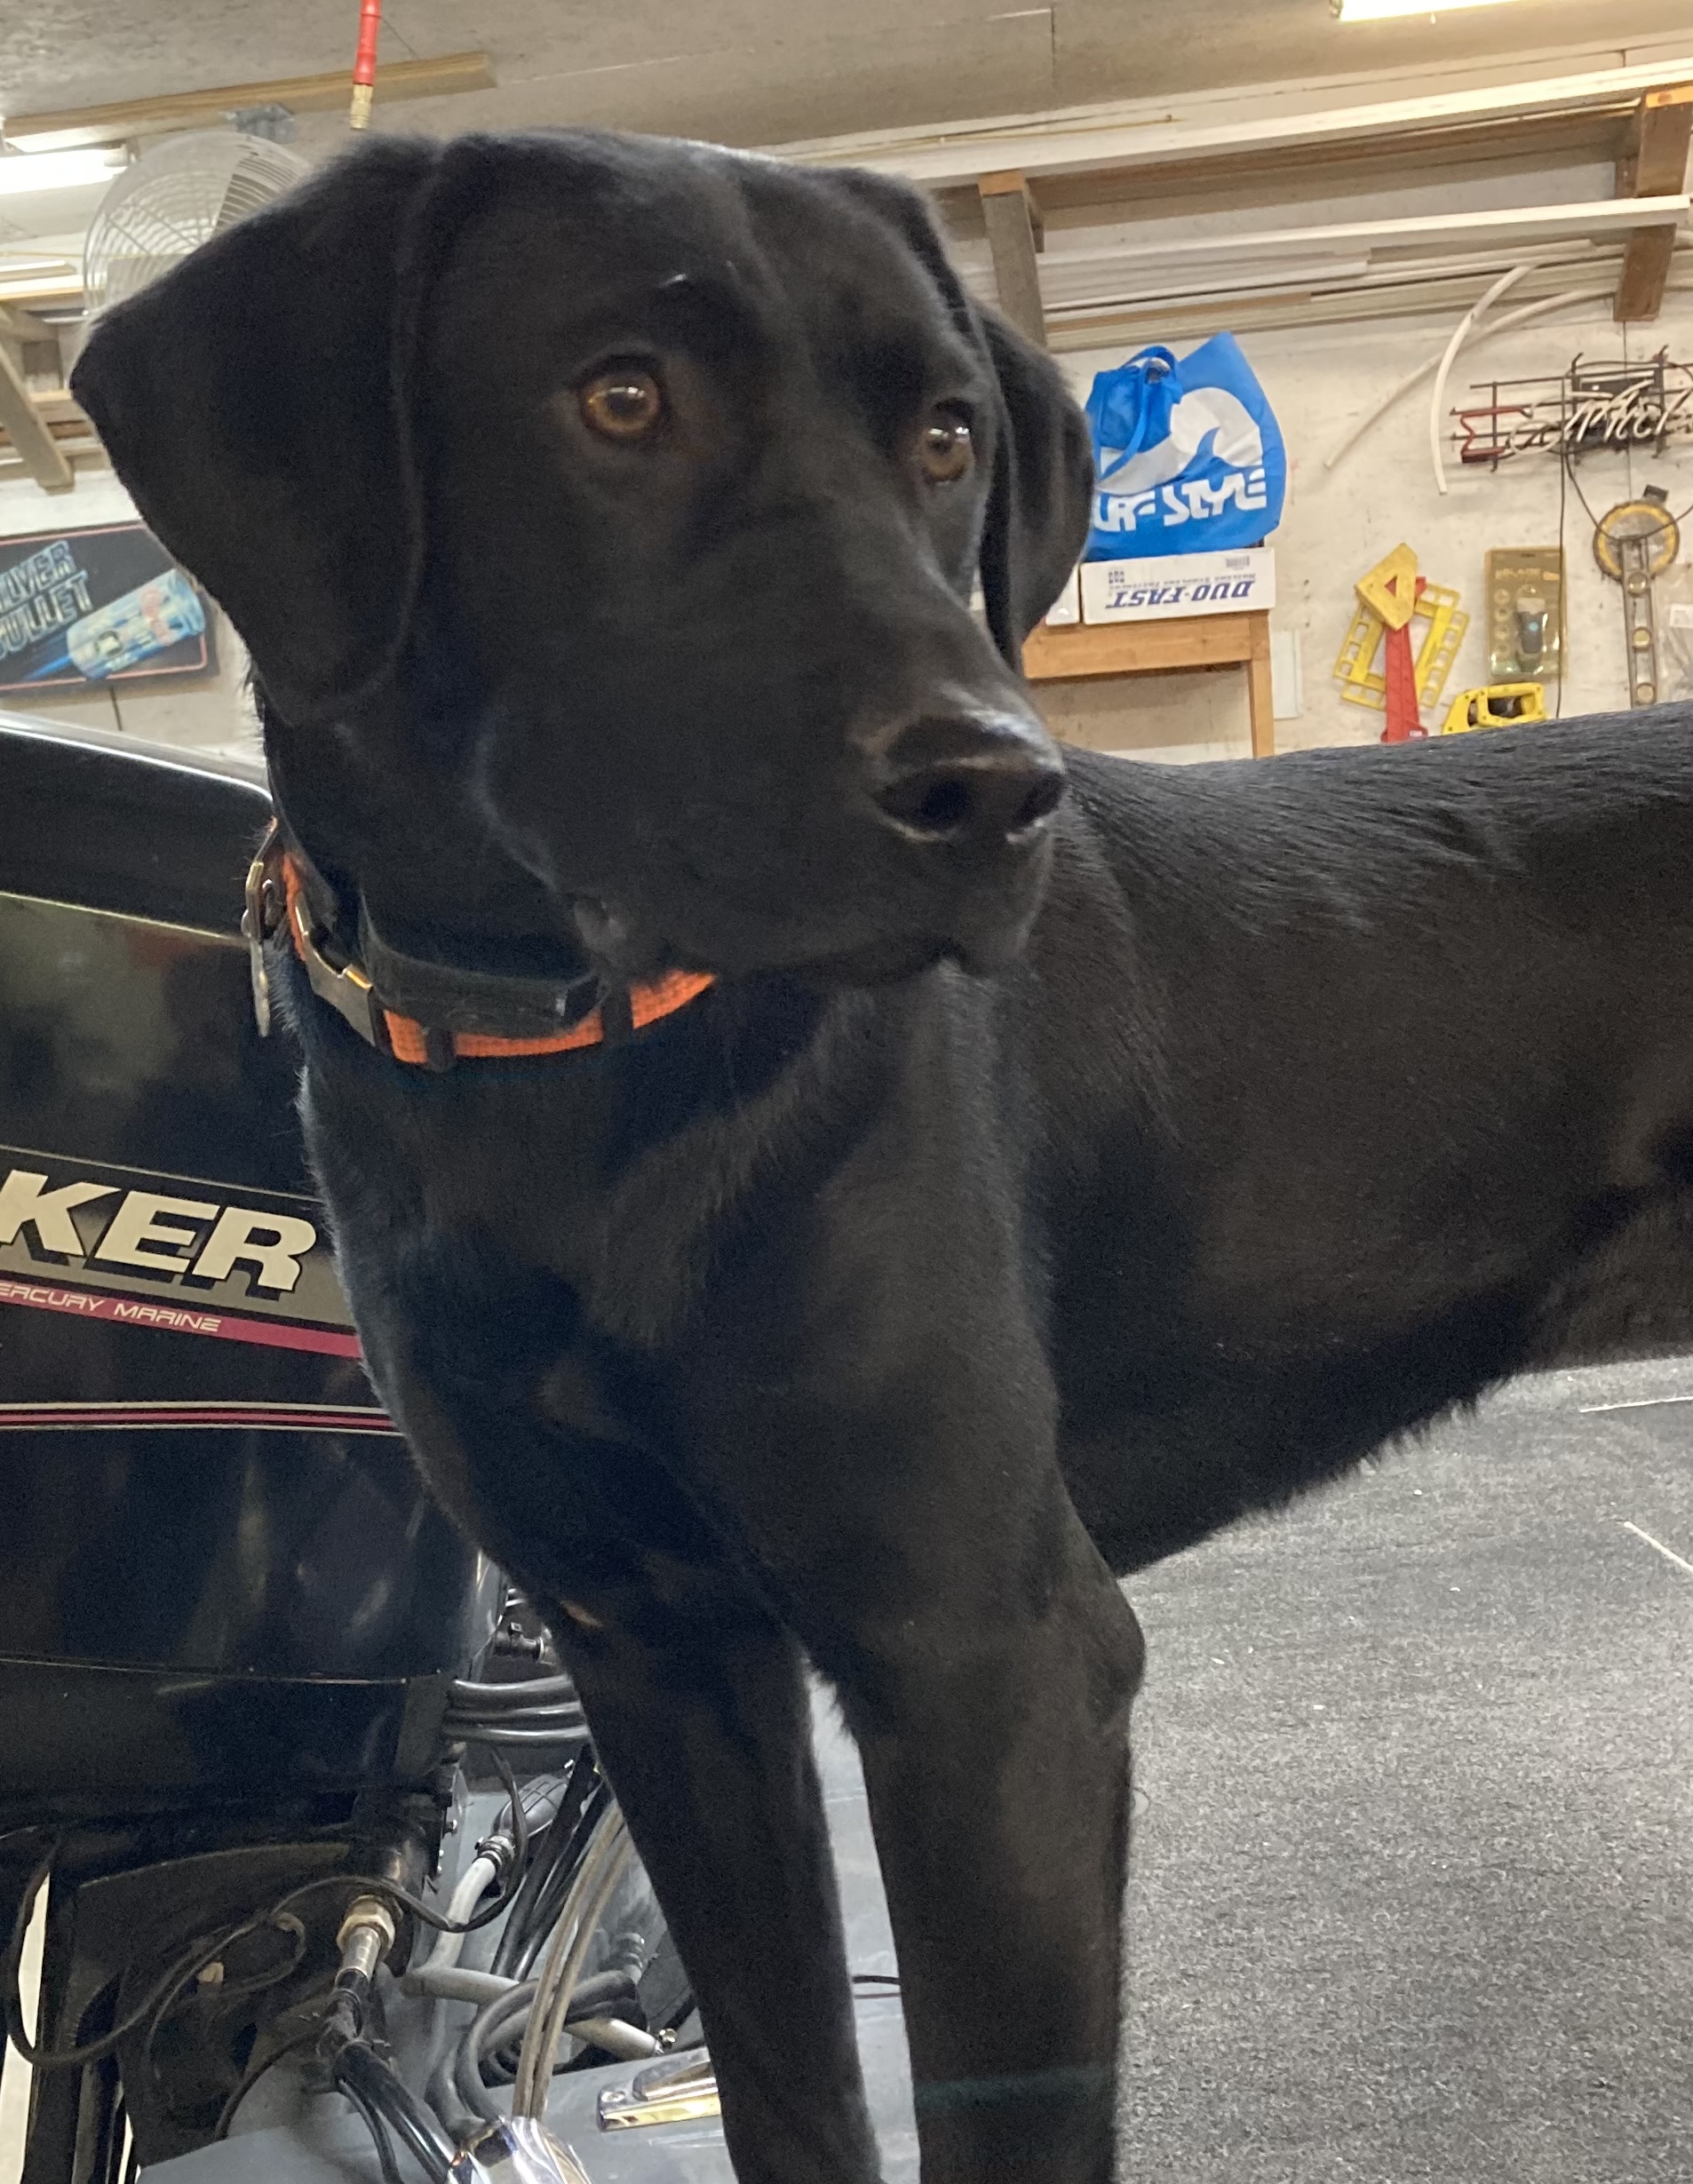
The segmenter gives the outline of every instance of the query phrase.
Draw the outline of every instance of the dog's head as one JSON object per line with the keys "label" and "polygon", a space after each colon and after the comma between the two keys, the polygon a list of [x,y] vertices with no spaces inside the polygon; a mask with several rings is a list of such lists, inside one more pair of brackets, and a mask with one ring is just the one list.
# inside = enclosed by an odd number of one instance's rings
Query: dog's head
{"label": "dog's head", "polygon": [[[961,291],[921,200],[900,184],[662,140],[560,135],[370,143],[207,247],[93,329],[74,382],[147,522],[226,608],[252,653],[278,784],[290,811],[360,813],[354,872],[416,870],[407,841],[476,838],[456,882],[541,907],[624,975],[677,962],[729,973],[798,966],[849,978],[894,975],[948,953],[990,964],[1013,949],[1037,904],[1063,774],[1014,673],[1019,645],[1068,576],[1085,529],[1089,468],[1085,431],[1051,361]],[[967,608],[980,570],[991,639]]]}

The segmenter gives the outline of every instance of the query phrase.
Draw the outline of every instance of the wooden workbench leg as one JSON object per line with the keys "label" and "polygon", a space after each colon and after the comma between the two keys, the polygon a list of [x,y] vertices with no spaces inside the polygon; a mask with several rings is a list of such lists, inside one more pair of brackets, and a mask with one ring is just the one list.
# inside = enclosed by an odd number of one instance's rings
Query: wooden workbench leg
{"label": "wooden workbench leg", "polygon": [[1267,610],[1251,614],[1251,653],[1247,664],[1252,757],[1262,758],[1276,754],[1273,679],[1271,671],[1269,616]]}

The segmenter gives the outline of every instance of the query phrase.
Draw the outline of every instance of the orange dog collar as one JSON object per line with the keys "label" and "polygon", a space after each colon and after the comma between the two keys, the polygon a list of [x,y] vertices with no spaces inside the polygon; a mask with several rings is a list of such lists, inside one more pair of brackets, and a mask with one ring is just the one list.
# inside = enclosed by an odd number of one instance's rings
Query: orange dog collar
{"label": "orange dog collar", "polygon": [[[285,846],[274,822],[249,870],[242,927],[251,959],[255,1012],[261,1034],[268,1031],[271,1012],[264,944],[283,926],[315,996],[328,1003],[369,1044],[402,1063],[443,1071],[460,1060],[535,1058],[581,1051],[626,1036],[683,1009],[715,982],[709,973],[677,971],[624,991],[609,991],[589,977],[578,981],[585,1004],[583,1013],[554,1030],[530,1029],[507,1036],[484,1029],[448,1028],[431,1025],[387,1004],[370,970],[314,912],[305,861]],[[531,1022],[537,1012],[526,981],[524,1017]],[[482,996],[499,981],[478,973],[478,990]],[[571,989],[560,989],[560,998],[568,1004]]]}

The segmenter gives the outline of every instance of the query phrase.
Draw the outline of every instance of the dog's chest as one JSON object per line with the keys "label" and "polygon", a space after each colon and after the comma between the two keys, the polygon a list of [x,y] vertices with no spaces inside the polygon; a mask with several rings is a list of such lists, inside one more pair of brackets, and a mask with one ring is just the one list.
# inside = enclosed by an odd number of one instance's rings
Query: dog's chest
{"label": "dog's chest", "polygon": [[715,1225],[728,1191],[711,1131],[694,1128],[650,1147],[630,1141],[624,1117],[565,1083],[505,1086],[469,1082],[452,1096],[432,1085],[419,1100],[330,1069],[310,1070],[304,1105],[312,1153],[331,1211],[345,1282],[378,1379],[421,1379],[461,1433],[516,1424],[549,1433],[611,1441],[634,1437],[687,1348],[710,1281]]}

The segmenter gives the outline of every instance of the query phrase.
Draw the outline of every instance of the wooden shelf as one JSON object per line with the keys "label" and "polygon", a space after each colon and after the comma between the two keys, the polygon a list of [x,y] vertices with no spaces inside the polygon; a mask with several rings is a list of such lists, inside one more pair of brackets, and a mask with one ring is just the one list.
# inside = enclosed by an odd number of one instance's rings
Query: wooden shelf
{"label": "wooden shelf", "polygon": [[1022,648],[1024,671],[1030,681],[1078,681],[1239,666],[1247,671],[1252,756],[1273,756],[1275,745],[1268,610],[1192,615],[1150,622],[1039,626]]}

